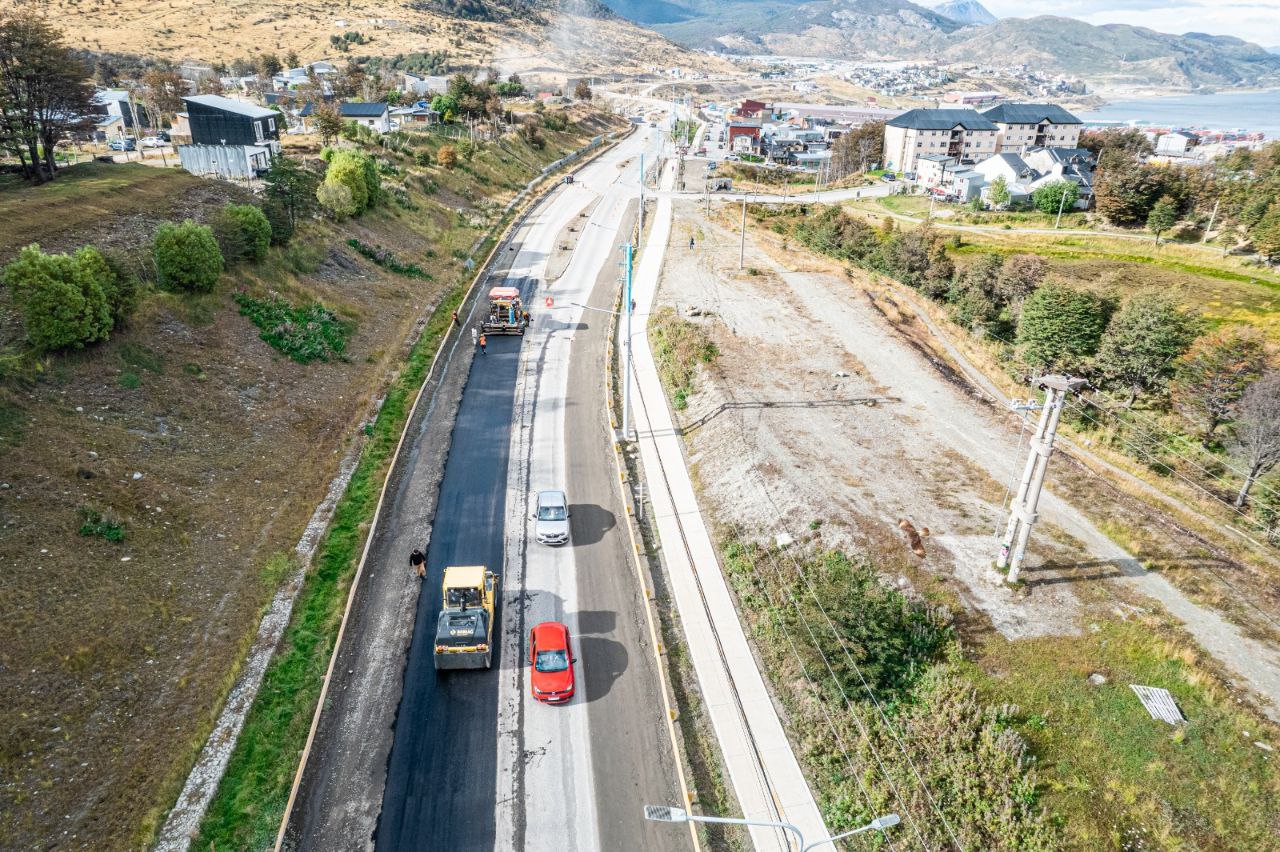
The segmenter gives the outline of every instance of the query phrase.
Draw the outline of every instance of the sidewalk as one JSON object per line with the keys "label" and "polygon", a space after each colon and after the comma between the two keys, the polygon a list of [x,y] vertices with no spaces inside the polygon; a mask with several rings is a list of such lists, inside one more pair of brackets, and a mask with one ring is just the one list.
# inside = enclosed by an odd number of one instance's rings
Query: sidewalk
{"label": "sidewalk", "polygon": [[[633,282],[636,327],[633,339],[635,379],[634,415],[641,454],[664,558],[701,692],[723,756],[728,776],[745,818],[794,823],[809,842],[828,837],[820,812],[797,762],[748,643],[717,559],[716,550],[699,510],[679,436],[666,403],[645,326],[654,301],[672,222],[672,194],[660,194],[651,233]],[[795,850],[793,836],[775,829],[751,829],[753,843],[758,850]],[[670,163],[662,177],[662,190],[669,190],[675,175]]]}

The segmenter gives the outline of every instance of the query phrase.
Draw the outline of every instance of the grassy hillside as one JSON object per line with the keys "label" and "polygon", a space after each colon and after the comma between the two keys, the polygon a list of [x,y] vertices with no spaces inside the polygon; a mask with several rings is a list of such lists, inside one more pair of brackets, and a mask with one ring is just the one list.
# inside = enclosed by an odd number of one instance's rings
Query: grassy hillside
{"label": "grassy hillside", "polygon": [[[397,197],[342,225],[318,219],[305,222],[290,245],[223,275],[214,293],[196,297],[147,289],[131,319],[96,348],[37,360],[23,354],[22,329],[8,292],[0,296],[0,558],[5,580],[0,586],[0,731],[0,848],[35,848],[59,837],[63,848],[135,848],[146,843],[176,794],[232,682],[264,605],[291,567],[294,547],[345,453],[360,441],[408,347],[445,296],[466,278],[466,251],[499,220],[502,206],[538,169],[607,127],[594,118],[557,133],[543,129],[546,147],[535,150],[514,136],[484,144],[454,170],[417,167],[410,156],[391,152],[384,183]],[[71,167],[52,184],[35,188],[7,185],[0,197],[0,264],[38,233],[45,250],[64,251],[92,242],[130,260],[145,274],[150,236],[158,222],[189,217],[201,222],[243,191],[173,170],[97,163]],[[351,333],[342,357],[300,365],[263,341],[233,297],[322,303]],[[427,272],[426,280],[388,271],[347,246],[348,239],[383,247]],[[89,516],[101,521],[81,534]]]}
{"label": "grassy hillside", "polygon": [[380,56],[429,51],[446,51],[452,67],[485,67],[495,62],[504,73],[546,69],[572,73],[645,72],[650,66],[721,67],[713,59],[691,53],[652,32],[612,16],[591,15],[598,7],[586,2],[567,2],[522,15],[512,11],[529,3],[449,2],[442,0],[355,0],[340,7],[319,2],[179,0],[159,4],[137,0],[53,0],[47,7],[71,43],[98,52],[132,53],[172,60],[227,61],[268,52],[296,51],[305,62],[333,54],[329,36],[357,30],[368,40],[358,49],[361,54]]}

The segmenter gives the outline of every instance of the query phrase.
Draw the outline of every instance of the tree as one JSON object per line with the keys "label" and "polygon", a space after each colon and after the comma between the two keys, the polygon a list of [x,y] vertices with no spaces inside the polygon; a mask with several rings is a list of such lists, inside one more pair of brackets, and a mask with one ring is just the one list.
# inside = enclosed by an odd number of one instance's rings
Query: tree
{"label": "tree", "polygon": [[589,84],[584,80],[579,80],[574,90],[574,98],[581,101],[590,101],[593,97],[593,93]]}
{"label": "tree", "polygon": [[1020,308],[1021,302],[1035,290],[1043,280],[1048,270],[1048,262],[1038,255],[1026,254],[1010,255],[1004,260],[997,277],[994,290],[999,302],[1012,308],[1015,315]]}
{"label": "tree", "polygon": [[356,208],[351,191],[344,183],[325,181],[318,186],[316,196],[319,203],[333,218],[339,221],[355,214]]}
{"label": "tree", "polygon": [[224,268],[224,260],[216,240],[210,228],[186,219],[181,225],[166,221],[160,225],[154,237],[153,250],[158,282],[163,288],[175,291],[211,292]]}
{"label": "tree", "polygon": [[1190,422],[1199,428],[1202,444],[1209,446],[1216,428],[1231,418],[1247,387],[1261,376],[1266,366],[1266,350],[1264,336],[1252,329],[1225,328],[1202,337],[1194,342],[1185,356],[1177,364],[1171,390],[1175,408]]}
{"label": "tree", "polygon": [[1090,151],[1100,158],[1105,155],[1110,159],[1118,159],[1135,161],[1144,156],[1154,153],[1154,145],[1143,132],[1134,128],[1106,128],[1108,129],[1086,131],[1080,135],[1078,146]]}
{"label": "tree", "polygon": [[274,53],[264,53],[258,58],[257,65],[258,73],[262,76],[269,79],[280,73],[282,69],[282,65],[278,56]]}
{"label": "tree", "polygon": [[[273,158],[270,167],[264,176],[265,193],[270,205],[277,205],[287,220],[290,234],[295,229],[299,220],[310,212],[316,202],[315,193],[319,180],[318,176],[303,166],[299,160],[281,154]],[[273,241],[280,243],[287,241],[278,239],[273,225]]]}
{"label": "tree", "polygon": [[847,175],[866,171],[870,164],[878,161],[882,158],[884,121],[873,121],[851,128],[837,139],[832,150],[832,158],[830,162],[833,176],[838,179]]}
{"label": "tree", "polygon": [[1099,348],[1096,364],[1106,380],[1126,389],[1127,397],[1124,407],[1131,408],[1139,393],[1162,389],[1173,374],[1176,359],[1184,353],[1196,336],[1197,323],[1166,296],[1154,294],[1135,296],[1119,310],[1108,325]]}
{"label": "tree", "polygon": [[1280,463],[1280,370],[1271,370],[1249,386],[1241,399],[1235,427],[1236,442],[1235,453],[1248,467],[1245,480],[1235,500],[1235,507],[1243,508],[1254,483]]}
{"label": "tree", "polygon": [[11,290],[22,312],[27,338],[36,349],[46,351],[77,348],[106,339],[115,322],[107,291],[115,292],[115,273],[96,248],[85,246],[73,256],[63,254],[45,255],[35,243],[23,249],[3,270],[3,281]]}
{"label": "tree", "polygon": [[993,207],[1001,208],[1009,204],[1011,197],[1006,180],[1002,175],[993,180],[988,190],[988,198]]}
{"label": "tree", "polygon": [[1256,250],[1270,263],[1274,263],[1280,260],[1280,202],[1273,202],[1268,210],[1248,232]]}
{"label": "tree", "polygon": [[1146,220],[1147,227],[1154,232],[1157,244],[1161,234],[1174,226],[1178,219],[1178,208],[1173,199],[1166,195],[1161,197],[1153,206]]}
{"label": "tree", "polygon": [[383,98],[384,102],[393,107],[398,106],[402,103],[403,95],[398,89],[390,88],[384,94]]}
{"label": "tree", "polygon": [[381,194],[381,183],[378,168],[372,157],[353,150],[341,150],[333,153],[325,177],[325,183],[341,183],[350,190],[353,209],[351,215],[358,215],[378,202]]}
{"label": "tree", "polygon": [[453,169],[457,163],[457,152],[455,147],[451,145],[442,145],[436,155],[437,164],[447,169]]}
{"label": "tree", "polygon": [[1079,187],[1074,181],[1066,180],[1061,180],[1053,182],[1041,187],[1033,192],[1031,197],[1033,205],[1041,212],[1051,215],[1055,215],[1061,210],[1070,210],[1079,198]]}
{"label": "tree", "polygon": [[1096,294],[1074,289],[1053,280],[1044,284],[1026,299],[1018,324],[1017,342],[1020,353],[1027,364],[1035,368],[1079,372],[1087,359],[1097,351],[1107,320],[1107,306]]}
{"label": "tree", "polygon": [[336,105],[326,103],[313,106],[312,117],[317,131],[321,137],[322,144],[326,146],[340,135],[344,126],[344,122]]}
{"label": "tree", "polygon": [[444,121],[449,122],[454,120],[460,111],[460,107],[457,98],[448,94],[441,94],[434,97],[431,102],[431,109],[439,113]]}
{"label": "tree", "polygon": [[26,179],[41,183],[54,178],[56,174],[55,146],[69,131],[81,126],[92,112],[93,90],[89,83],[90,69],[63,43],[61,34],[36,12],[24,10],[0,14],[0,143],[18,162]]}
{"label": "tree", "polygon": [[164,126],[166,116],[170,116],[183,109],[183,97],[186,93],[186,83],[174,69],[150,69],[143,75],[141,88],[139,93],[142,103],[150,118],[149,125],[157,129]]}
{"label": "tree", "polygon": [[300,67],[300,62],[299,57],[296,51],[291,49],[285,54],[284,61],[285,65],[290,69]]}

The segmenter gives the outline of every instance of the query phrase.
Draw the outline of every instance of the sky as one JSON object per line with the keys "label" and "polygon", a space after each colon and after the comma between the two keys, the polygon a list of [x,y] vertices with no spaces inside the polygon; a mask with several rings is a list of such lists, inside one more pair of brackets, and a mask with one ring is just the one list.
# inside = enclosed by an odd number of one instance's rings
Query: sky
{"label": "sky", "polygon": [[1232,35],[1266,46],[1280,46],[1280,0],[1075,0],[1066,6],[1059,0],[980,0],[992,13],[1001,17],[1028,17],[1041,14],[1066,14],[1093,24],[1120,23],[1149,27],[1163,32],[1180,33],[1192,31],[1221,35]]}

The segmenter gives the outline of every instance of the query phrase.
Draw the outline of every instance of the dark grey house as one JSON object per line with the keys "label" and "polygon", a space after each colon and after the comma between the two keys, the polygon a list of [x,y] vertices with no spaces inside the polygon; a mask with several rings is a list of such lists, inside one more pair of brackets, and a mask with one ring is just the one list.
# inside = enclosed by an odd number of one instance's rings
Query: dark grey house
{"label": "dark grey house", "polygon": [[251,103],[214,95],[198,95],[183,98],[186,104],[192,144],[179,146],[178,152],[183,167],[194,174],[215,176],[227,179],[248,178],[268,168],[272,157],[279,151],[280,113]]}
{"label": "dark grey house", "polygon": [[278,113],[261,106],[216,95],[197,95],[183,98],[187,106],[193,144],[222,145],[264,145],[267,141],[279,140]]}

